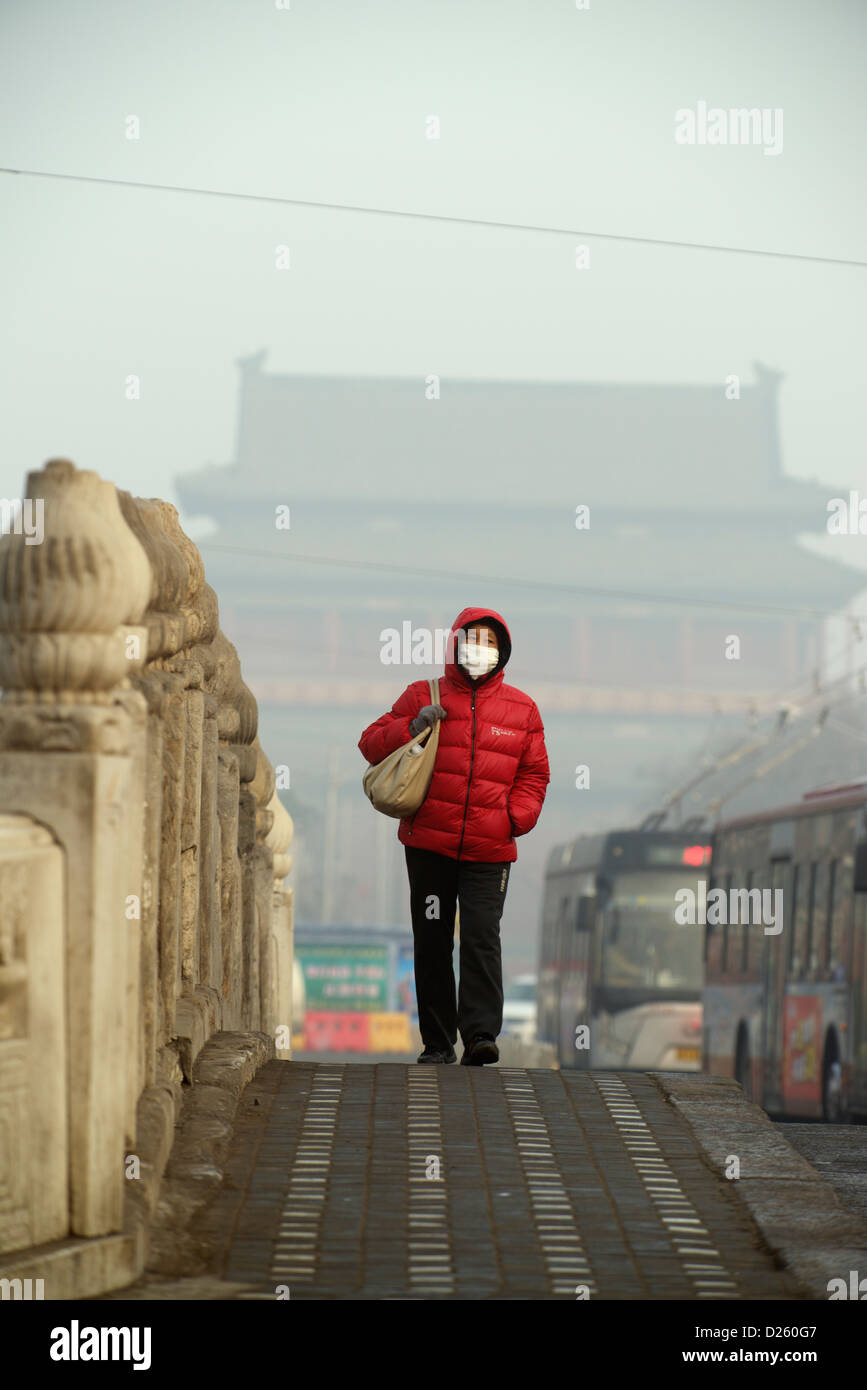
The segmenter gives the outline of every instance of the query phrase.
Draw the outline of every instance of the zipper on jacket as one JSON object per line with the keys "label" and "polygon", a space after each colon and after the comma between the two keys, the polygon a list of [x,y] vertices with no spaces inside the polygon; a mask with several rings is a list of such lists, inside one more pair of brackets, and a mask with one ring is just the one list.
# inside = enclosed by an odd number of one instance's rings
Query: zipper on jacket
{"label": "zipper on jacket", "polygon": [[[412,834],[412,828],[416,817],[419,811],[416,811],[412,816],[410,820],[407,833],[410,837]],[[413,737],[419,737],[417,735]]]}
{"label": "zipper on jacket", "polygon": [[472,694],[472,724],[471,747],[471,762],[464,808],[461,835],[457,855],[459,861],[461,852],[464,835],[470,789],[474,760],[475,730],[475,697],[476,689],[474,686]]}

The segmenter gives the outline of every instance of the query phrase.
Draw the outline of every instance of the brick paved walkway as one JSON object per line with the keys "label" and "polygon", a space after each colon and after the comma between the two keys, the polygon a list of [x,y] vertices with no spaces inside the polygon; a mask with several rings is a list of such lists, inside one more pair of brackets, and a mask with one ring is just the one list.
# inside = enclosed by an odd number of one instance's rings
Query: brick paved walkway
{"label": "brick paved walkway", "polygon": [[377,1064],[293,1063],[269,1062],[244,1093],[223,1187],[202,1221],[202,1229],[224,1249],[214,1273],[252,1287],[239,1297],[273,1299],[281,1285],[291,1299],[576,1299],[763,1299],[803,1298],[807,1293],[776,1267],[732,1184],[707,1167],[684,1120],[672,1108],[651,1076],[643,1074]]}

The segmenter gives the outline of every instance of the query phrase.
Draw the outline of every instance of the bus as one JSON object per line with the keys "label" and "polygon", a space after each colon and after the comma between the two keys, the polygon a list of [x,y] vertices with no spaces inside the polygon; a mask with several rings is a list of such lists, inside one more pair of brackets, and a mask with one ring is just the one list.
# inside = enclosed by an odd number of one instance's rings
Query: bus
{"label": "bus", "polygon": [[661,1069],[699,1071],[701,1066],[702,1021],[701,1008],[704,926],[679,924],[675,916],[680,890],[707,889],[712,850],[710,842],[688,825],[676,830],[632,829],[579,837],[552,850],[546,865],[538,970],[538,1040],[555,1046],[560,1068],[614,1067],[626,1070]]}
{"label": "bus", "polygon": [[708,921],[705,930],[705,978],[702,1053],[704,1070],[734,1077],[751,1099],[776,1116],[844,1122],[867,1112],[867,780],[807,792],[799,803],[734,819],[715,829],[711,887],[723,889],[722,900],[728,909],[734,892],[747,890],[758,903],[757,890],[781,891],[782,929],[754,911],[724,911],[725,921]]}

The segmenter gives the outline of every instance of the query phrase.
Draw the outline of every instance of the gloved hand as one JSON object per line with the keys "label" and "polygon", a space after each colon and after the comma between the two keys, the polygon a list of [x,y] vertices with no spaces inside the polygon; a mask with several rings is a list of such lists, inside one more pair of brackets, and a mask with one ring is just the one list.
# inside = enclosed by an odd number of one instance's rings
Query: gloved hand
{"label": "gloved hand", "polygon": [[424,706],[410,724],[410,730],[411,736],[416,737],[426,728],[433,726],[437,720],[441,720],[447,717],[447,711],[439,704]]}

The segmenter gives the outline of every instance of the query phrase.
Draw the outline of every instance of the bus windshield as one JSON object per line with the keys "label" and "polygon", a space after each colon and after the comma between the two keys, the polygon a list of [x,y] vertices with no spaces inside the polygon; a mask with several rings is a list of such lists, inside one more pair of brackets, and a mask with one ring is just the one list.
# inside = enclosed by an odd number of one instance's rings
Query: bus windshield
{"label": "bus windshield", "polygon": [[659,991],[661,996],[672,990],[702,990],[703,927],[677,924],[674,917],[677,890],[689,887],[696,892],[696,878],[688,879],[684,874],[636,873],[619,875],[610,880],[612,893],[602,902],[601,984],[611,989],[634,989]]}

